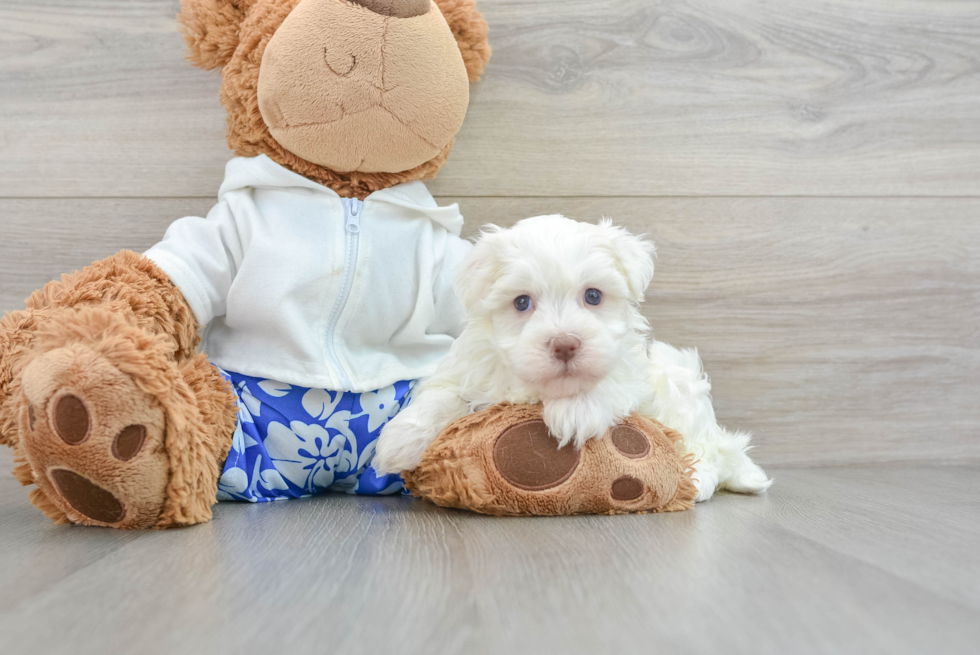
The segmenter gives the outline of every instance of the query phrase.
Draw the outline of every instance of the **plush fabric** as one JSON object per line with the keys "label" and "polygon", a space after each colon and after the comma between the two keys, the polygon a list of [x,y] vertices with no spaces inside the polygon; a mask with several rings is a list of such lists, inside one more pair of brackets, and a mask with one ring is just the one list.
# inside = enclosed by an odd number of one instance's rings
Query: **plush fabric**
{"label": "plush fabric", "polygon": [[[344,116],[367,112],[353,124],[350,138],[335,130],[303,128],[277,131],[291,146],[278,142],[265,119],[279,125],[291,118],[285,109],[279,117],[275,105],[279,103],[275,91],[264,112],[259,105],[260,76],[267,48],[294,9],[301,9],[305,20],[323,14],[337,19],[329,25],[330,33],[349,34],[355,40],[335,58],[331,47],[317,45],[305,56],[327,60],[335,70],[345,71],[352,63],[345,50],[365,49],[348,25],[374,26],[379,19],[386,24],[394,42],[384,48],[386,63],[401,80],[431,69],[431,63],[420,69],[412,60],[428,50],[430,38],[436,34],[436,11],[412,18],[382,17],[365,7],[339,0],[183,0],[180,20],[192,62],[205,68],[222,68],[223,80],[220,97],[228,112],[228,144],[238,156],[266,155],[289,169],[335,190],[340,196],[363,198],[370,192],[405,182],[433,177],[444,164],[453,145],[453,136],[446,140],[447,127],[439,121],[447,117],[457,121],[462,91],[458,81],[444,79],[392,89],[384,93],[397,118],[376,106],[369,110],[344,104]],[[458,70],[472,81],[478,80],[490,56],[486,23],[472,0],[441,0],[435,3],[455,38],[463,65]],[[360,69],[354,79],[338,77],[330,83],[319,79],[317,89],[327,86],[335,101],[346,87],[343,103],[374,101],[371,89],[364,89]],[[286,107],[300,105],[303,115],[312,112],[323,122],[340,115],[335,102],[316,107],[316,102],[286,100]],[[385,128],[384,137],[399,145],[387,161],[388,146],[368,155],[365,145],[376,142],[369,132],[375,125]],[[320,161],[348,169],[359,152],[370,170],[337,170]],[[289,99],[288,82],[279,81],[275,75],[265,84]],[[452,62],[441,38],[437,40],[439,50],[431,61]],[[423,155],[430,154],[428,159],[403,170],[388,171]],[[431,26],[418,34],[407,22],[422,21]],[[445,102],[434,96],[439,89],[455,89]],[[371,40],[377,60],[377,27],[371,27]],[[312,139],[316,146],[300,144],[300,132]],[[423,111],[421,100],[434,101],[432,111]],[[297,133],[296,139],[282,135],[290,130]],[[398,118],[407,122],[400,131]],[[343,146],[337,155],[329,149]]]}
{"label": "plush fabric", "polygon": [[14,368],[29,356],[34,337],[39,327],[50,321],[53,315],[84,307],[99,306],[122,316],[136,327],[165,338],[168,355],[174,359],[184,359],[195,353],[200,342],[197,321],[182,295],[170,281],[167,275],[150,261],[135,252],[124,251],[50,283],[27,298],[25,309],[7,313],[0,321],[0,444],[17,442],[16,412],[4,405],[17,398],[21,383]]}
{"label": "plush fabric", "polygon": [[215,502],[218,476],[231,445],[229,435],[233,433],[237,418],[237,402],[226,381],[204,355],[200,354],[180,364],[177,377],[170,377],[167,381],[173,384],[158,397],[166,412],[168,427],[165,445],[169,455],[171,477],[168,484],[165,503],[154,527],[161,528],[184,526],[209,521],[212,516],[211,508]]}
{"label": "plush fabric", "polygon": [[[166,421],[163,410],[124,369],[135,369],[143,377],[164,367],[162,362],[147,362],[159,352],[159,345],[143,331],[127,323],[119,315],[92,307],[80,311],[59,313],[39,336],[22,375],[23,393],[19,406],[26,458],[35,474],[34,483],[72,522],[91,524],[117,524],[121,527],[150,527],[156,522],[166,498],[169,464],[164,444]],[[145,431],[142,456],[125,463],[112,453],[115,442],[131,424]],[[82,422],[71,429],[60,415],[66,405],[73,405]],[[56,479],[58,471],[65,475],[76,474],[74,486],[81,484],[90,488],[72,490]],[[101,492],[105,498],[87,498]]]}
{"label": "plush fabric", "polygon": [[579,452],[571,444],[560,450],[544,426],[541,405],[496,405],[451,424],[431,445],[416,469],[402,473],[406,486],[413,494],[443,506],[496,515],[532,515],[607,514],[678,511],[691,507],[697,491],[691,479],[692,463],[690,456],[680,454],[675,447],[681,435],[650,419],[632,415],[602,438],[589,440]]}
{"label": "plush fabric", "polygon": [[430,7],[430,0],[348,0],[351,2],[362,6],[372,11],[381,15],[402,18],[414,17],[426,13]]}
{"label": "plush fabric", "polygon": [[[304,0],[289,14],[265,48],[258,83],[258,106],[272,137],[287,150],[311,162],[341,173],[397,173],[421,165],[435,157],[449,144],[461,126],[468,103],[468,82],[462,57],[446,21],[437,9],[412,18],[387,17],[368,9],[331,0]],[[331,33],[327,41],[321,35]]]}
{"label": "plush fabric", "polygon": [[188,59],[194,64],[206,70],[220,68],[230,61],[239,45],[240,35],[240,27],[246,11],[254,4],[254,0],[181,0],[181,13],[176,17],[188,48]]}

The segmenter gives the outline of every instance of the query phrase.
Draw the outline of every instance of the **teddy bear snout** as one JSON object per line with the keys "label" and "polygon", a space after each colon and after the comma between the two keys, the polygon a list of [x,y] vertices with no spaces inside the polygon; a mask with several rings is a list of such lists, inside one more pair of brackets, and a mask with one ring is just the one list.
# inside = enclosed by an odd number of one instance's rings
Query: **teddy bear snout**
{"label": "teddy bear snout", "polygon": [[422,15],[428,12],[430,7],[430,0],[349,0],[354,4],[364,7],[376,13],[384,16],[400,18],[409,18]]}

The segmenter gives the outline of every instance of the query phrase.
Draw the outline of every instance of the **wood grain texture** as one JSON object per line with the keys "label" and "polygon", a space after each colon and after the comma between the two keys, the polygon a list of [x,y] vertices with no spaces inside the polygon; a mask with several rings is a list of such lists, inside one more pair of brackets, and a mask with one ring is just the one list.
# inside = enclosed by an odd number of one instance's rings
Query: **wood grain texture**
{"label": "wood grain texture", "polygon": [[[954,469],[933,463],[918,462],[913,465],[901,464],[875,465],[842,469],[794,470],[779,474],[781,490],[763,504],[738,504],[738,509],[762,516],[795,533],[868,564],[875,566],[965,605],[980,609],[980,584],[963,584],[964,580],[980,581],[980,560],[966,551],[980,541],[980,499],[972,491],[973,481],[962,487],[958,484],[969,469]],[[874,525],[874,530],[862,530],[862,525]],[[913,521],[918,529],[908,529]]]}
{"label": "wood grain texture", "polygon": [[[494,55],[483,82],[473,88],[470,113],[451,159],[432,188],[444,195],[971,195],[980,194],[980,3],[974,0],[783,0],[480,0],[480,6],[490,24]],[[0,14],[0,197],[148,196],[214,196],[228,152],[224,142],[224,112],[217,101],[219,74],[194,70],[185,60],[174,21],[178,0],[2,0]]]}
{"label": "wood grain texture", "polygon": [[[446,510],[406,498],[373,499],[332,496],[259,506],[219,504],[214,522],[184,530],[133,533],[53,525],[27,503],[26,493],[8,474],[0,477],[0,644],[5,652],[86,655],[207,652],[342,652],[571,654],[616,652],[725,653],[974,653],[980,634],[980,554],[970,545],[976,541],[980,466],[923,466],[919,463],[839,469],[775,469],[776,485],[762,498],[723,495],[688,512],[664,515],[538,519],[497,519]],[[0,470],[10,469],[9,454],[0,450]],[[960,493],[936,493],[937,483]]]}
{"label": "wood grain texture", "polygon": [[[567,199],[439,198],[442,204],[458,200],[467,219],[467,236],[489,221],[506,226],[529,215],[559,212],[582,221],[610,215],[636,233],[648,233],[659,245],[658,268],[644,308],[659,338],[682,347],[698,347],[714,384],[713,396],[720,421],[734,428],[753,430],[758,446],[755,456],[764,464],[807,464],[980,457],[980,404],[976,403],[980,363],[980,199],[639,198]],[[65,200],[0,200],[4,228],[0,248],[0,310],[15,309],[35,287],[122,248],[147,249],[178,215],[206,213],[211,202],[203,199],[115,200]]]}

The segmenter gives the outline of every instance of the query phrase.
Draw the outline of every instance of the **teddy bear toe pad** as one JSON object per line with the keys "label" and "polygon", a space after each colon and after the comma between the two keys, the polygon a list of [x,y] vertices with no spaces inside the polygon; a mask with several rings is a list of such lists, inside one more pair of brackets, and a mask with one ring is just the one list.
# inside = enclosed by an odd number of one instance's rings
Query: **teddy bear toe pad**
{"label": "teddy bear toe pad", "polygon": [[651,448],[650,442],[644,434],[639,430],[629,426],[621,425],[612,429],[610,433],[610,438],[615,448],[624,456],[630,458],[642,458],[648,454]]}
{"label": "teddy bear toe pad", "polygon": [[162,410],[152,398],[138,389],[132,380],[94,352],[82,346],[53,350],[35,359],[23,372],[22,444],[35,481],[47,497],[65,513],[72,522],[126,528],[150,527],[154,524],[163,506],[169,474],[169,465],[163,446],[164,418]]}
{"label": "teddy bear toe pad", "polygon": [[571,446],[559,449],[557,442],[550,434],[544,420],[526,422],[509,427],[498,437],[494,445],[493,454],[494,464],[503,478],[515,487],[530,491],[538,491],[558,486],[572,475],[580,460],[580,452]]}
{"label": "teddy bear toe pad", "polygon": [[121,502],[111,493],[100,487],[83,476],[68,469],[54,468],[49,471],[49,475],[63,498],[79,513],[99,523],[112,524],[122,521],[125,517],[125,510]]}
{"label": "teddy bear toe pad", "polygon": [[640,497],[644,491],[644,484],[636,478],[629,476],[623,476],[613,481],[610,491],[610,495],[614,500],[621,501],[631,501]]}
{"label": "teddy bear toe pad", "polygon": [[87,439],[91,428],[90,417],[82,400],[71,394],[64,394],[54,404],[54,408],[52,426],[59,437],[69,445],[78,445]]}
{"label": "teddy bear toe pad", "polygon": [[440,505],[499,515],[530,515],[605,514],[675,511],[690,508],[696,491],[691,480],[691,459],[678,453],[675,444],[681,436],[652,420],[632,415],[599,439],[590,439],[579,451],[570,445],[560,449],[542,419],[540,405],[498,405],[460,420],[445,430],[430,447],[417,470],[402,473],[409,490]]}

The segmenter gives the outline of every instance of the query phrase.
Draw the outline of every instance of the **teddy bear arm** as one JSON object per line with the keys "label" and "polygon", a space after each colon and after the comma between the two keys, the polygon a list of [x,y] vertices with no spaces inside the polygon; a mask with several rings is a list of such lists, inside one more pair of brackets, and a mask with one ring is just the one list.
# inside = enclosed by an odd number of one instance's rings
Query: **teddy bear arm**
{"label": "teddy bear arm", "polygon": [[[182,526],[208,521],[216,498],[217,481],[237,420],[237,399],[224,378],[203,353],[195,353],[197,322],[181,293],[149,258],[130,252],[122,252],[50,284],[30,297],[26,309],[6,316],[0,326],[0,381],[5,398],[0,399],[0,437],[14,450],[15,476],[23,485],[37,484],[30,500],[56,523],[77,522],[126,528]],[[67,401],[78,420],[68,419],[61,409]]]}
{"label": "teddy bear arm", "polygon": [[67,334],[55,334],[67,328],[57,317],[85,308],[100,307],[125,318],[127,322],[154,336],[164,336],[169,357],[178,362],[193,356],[200,341],[196,318],[180,291],[158,267],[147,258],[132,251],[123,251],[49,283],[27,298],[25,309],[7,313],[0,321],[0,443],[12,446],[16,443],[16,417],[11,404],[15,400],[18,384],[17,373],[30,356],[35,338],[39,332],[56,341],[72,338]]}
{"label": "teddy bear arm", "polygon": [[163,270],[144,255],[125,250],[50,283],[27,298],[27,308],[43,315],[59,308],[76,308],[99,306],[114,312],[123,314],[138,327],[153,335],[162,335],[172,339],[173,357],[179,361],[194,355],[200,342],[198,321],[182,293]]}

